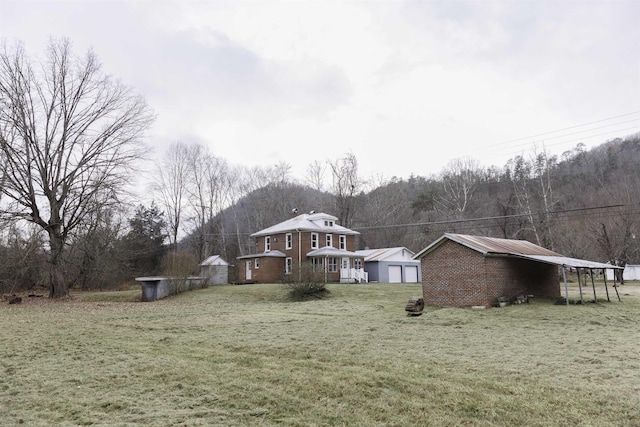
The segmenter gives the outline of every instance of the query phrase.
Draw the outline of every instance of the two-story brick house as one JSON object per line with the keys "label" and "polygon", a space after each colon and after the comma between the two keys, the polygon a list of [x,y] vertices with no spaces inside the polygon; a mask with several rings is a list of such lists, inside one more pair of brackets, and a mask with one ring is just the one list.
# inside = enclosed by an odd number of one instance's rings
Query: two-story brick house
{"label": "two-story brick house", "polygon": [[305,264],[318,271],[323,271],[326,282],[367,282],[367,275],[363,268],[363,255],[355,253],[359,233],[337,224],[337,217],[324,213],[311,213],[299,215],[250,235],[255,241],[255,253],[238,257],[238,281],[246,283],[272,283],[286,280],[288,275],[297,274]]}

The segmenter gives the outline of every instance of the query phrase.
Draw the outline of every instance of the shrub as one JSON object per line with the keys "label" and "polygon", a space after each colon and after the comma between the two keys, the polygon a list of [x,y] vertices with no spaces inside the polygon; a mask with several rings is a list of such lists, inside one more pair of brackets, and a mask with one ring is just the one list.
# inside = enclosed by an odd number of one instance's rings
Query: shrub
{"label": "shrub", "polygon": [[303,268],[294,272],[287,276],[283,284],[284,287],[287,291],[289,299],[296,301],[301,301],[313,298],[322,298],[330,292],[326,288],[326,283],[322,272],[315,271],[309,266],[303,266]]}

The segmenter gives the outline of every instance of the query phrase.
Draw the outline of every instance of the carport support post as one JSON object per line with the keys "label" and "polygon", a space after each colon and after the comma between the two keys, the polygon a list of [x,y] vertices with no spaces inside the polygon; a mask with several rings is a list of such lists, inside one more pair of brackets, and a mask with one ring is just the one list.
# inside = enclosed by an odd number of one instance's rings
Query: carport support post
{"label": "carport support post", "polygon": [[565,294],[566,304],[568,307],[569,303],[568,290],[566,274],[566,270],[564,266],[562,268],[564,285],[565,289]]}
{"label": "carport support post", "polygon": [[590,274],[591,278],[593,291],[594,297],[594,303],[597,303],[597,299],[596,292],[595,284],[593,274],[593,269],[589,269]]}
{"label": "carport support post", "polygon": [[606,269],[602,269],[603,279],[604,277],[604,283],[607,299],[608,302],[610,302],[609,292],[608,291],[607,280]]}
{"label": "carport support post", "polygon": [[583,302],[583,294],[581,285],[580,268],[576,268],[578,281],[580,297],[580,301],[582,305]]}
{"label": "carport support post", "polygon": [[619,301],[621,302],[620,296],[618,291],[618,287],[616,278],[615,269],[614,271],[614,283],[613,285]]}

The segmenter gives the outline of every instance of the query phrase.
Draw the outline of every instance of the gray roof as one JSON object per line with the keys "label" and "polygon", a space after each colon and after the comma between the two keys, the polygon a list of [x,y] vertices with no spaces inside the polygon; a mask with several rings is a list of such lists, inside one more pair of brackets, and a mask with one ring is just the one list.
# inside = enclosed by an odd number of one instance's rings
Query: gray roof
{"label": "gray roof", "polygon": [[258,258],[267,257],[285,258],[286,256],[283,252],[276,250],[272,250],[274,251],[268,251],[254,254],[250,254],[242,256],[237,257],[236,259]]}
{"label": "gray roof", "polygon": [[[337,217],[324,213],[314,213],[312,214],[302,214],[267,228],[251,234],[251,237],[265,236],[289,232],[302,231],[317,232],[321,232],[333,234],[354,235],[361,234],[358,232],[336,224]],[[333,226],[325,226],[323,222],[328,221],[333,222]]]}
{"label": "gray roof", "polygon": [[328,246],[325,247],[314,250],[306,254],[307,257],[340,257],[361,258],[364,256],[357,253],[344,250]]}
{"label": "gray roof", "polygon": [[408,249],[404,247],[394,247],[390,248],[369,249],[361,250],[356,251],[356,253],[364,256],[365,262],[371,262],[382,261],[391,256],[401,251],[405,251],[413,257],[414,253]]}
{"label": "gray roof", "polygon": [[228,265],[228,263],[223,259],[222,259],[220,255],[213,255],[207,258],[198,265],[202,266],[221,265]]}
{"label": "gray roof", "polygon": [[623,267],[615,266],[609,264],[561,256],[550,256],[531,255],[522,257],[546,263],[559,265],[565,267],[600,269],[623,269]]}
{"label": "gray roof", "polygon": [[498,256],[510,256],[532,260],[567,267],[600,269],[607,268],[615,269],[620,267],[602,263],[567,257],[524,240],[519,240],[505,239],[482,236],[476,236],[448,233],[445,234],[414,256],[414,259],[419,259],[439,246],[447,240],[451,240],[485,255]]}

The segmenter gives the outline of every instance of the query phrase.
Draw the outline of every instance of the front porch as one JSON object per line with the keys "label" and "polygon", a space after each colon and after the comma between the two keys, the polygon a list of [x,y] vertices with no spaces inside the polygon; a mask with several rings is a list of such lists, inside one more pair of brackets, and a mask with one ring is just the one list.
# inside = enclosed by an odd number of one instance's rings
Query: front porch
{"label": "front porch", "polygon": [[306,254],[316,272],[320,269],[325,273],[325,281],[336,281],[336,279],[341,283],[368,283],[368,274],[364,269],[364,258],[362,255],[329,246],[312,251]]}

